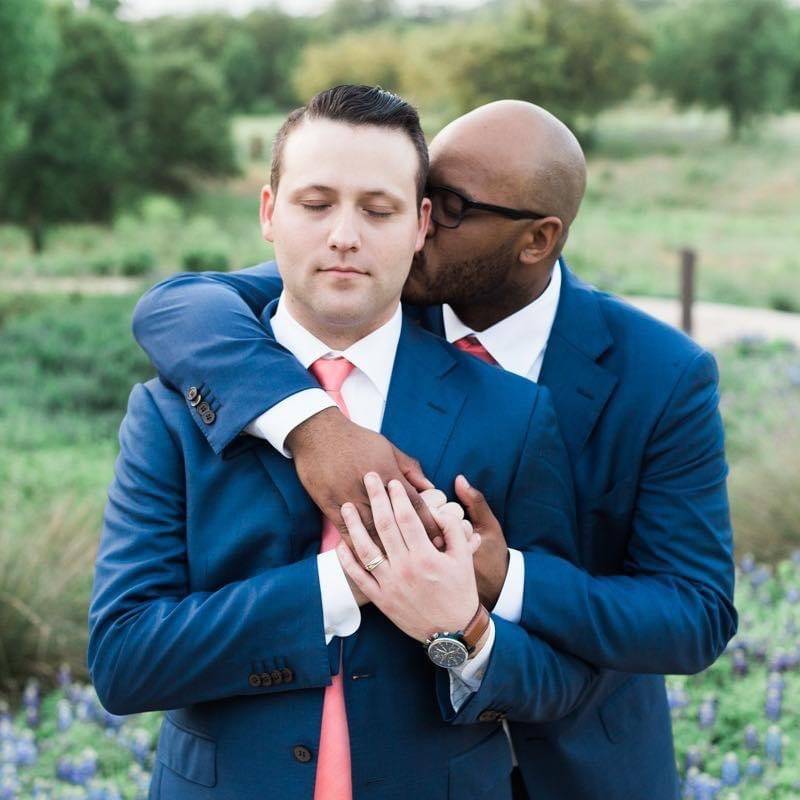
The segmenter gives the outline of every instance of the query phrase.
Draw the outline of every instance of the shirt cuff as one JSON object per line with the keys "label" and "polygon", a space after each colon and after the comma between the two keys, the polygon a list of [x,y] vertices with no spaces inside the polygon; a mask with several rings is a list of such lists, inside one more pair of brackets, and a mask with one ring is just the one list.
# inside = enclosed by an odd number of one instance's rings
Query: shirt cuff
{"label": "shirt cuff", "polygon": [[267,440],[277,451],[291,459],[291,453],[285,448],[285,441],[291,431],[312,416],[329,407],[336,407],[335,401],[323,390],[311,388],[298,392],[282,400],[248,424],[245,429],[248,434]]}
{"label": "shirt cuff", "polygon": [[491,652],[495,638],[495,630],[494,621],[490,619],[489,633],[486,642],[483,647],[473,658],[468,660],[464,665],[449,670],[450,682],[450,698],[453,709],[457,712],[469,696],[480,688],[483,677]]}
{"label": "shirt cuff", "polygon": [[492,612],[505,620],[517,624],[521,621],[522,614],[524,589],[525,567],[524,558],[520,550],[509,548],[509,561],[507,574],[499,597]]}
{"label": "shirt cuff", "polygon": [[326,644],[330,643],[334,636],[345,637],[354,633],[360,627],[361,613],[349,585],[335,549],[318,554],[317,560]]}

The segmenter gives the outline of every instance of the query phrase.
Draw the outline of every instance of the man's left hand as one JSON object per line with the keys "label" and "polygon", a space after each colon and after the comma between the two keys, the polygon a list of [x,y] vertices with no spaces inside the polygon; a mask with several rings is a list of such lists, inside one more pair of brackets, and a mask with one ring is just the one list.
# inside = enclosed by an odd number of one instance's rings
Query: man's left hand
{"label": "man's left hand", "polygon": [[475,614],[479,601],[472,558],[474,550],[481,541],[476,533],[467,542],[461,520],[454,514],[440,513],[433,515],[442,530],[445,547],[441,552],[431,542],[401,483],[395,480],[390,481],[387,493],[380,478],[372,472],[364,478],[376,527],[386,556],[370,573],[363,566],[382,556],[381,550],[370,538],[354,505],[348,503],[342,506],[342,515],[349,532],[354,553],[343,541],[336,548],[345,572],[362,593],[399,628],[422,643],[435,632],[463,630]]}

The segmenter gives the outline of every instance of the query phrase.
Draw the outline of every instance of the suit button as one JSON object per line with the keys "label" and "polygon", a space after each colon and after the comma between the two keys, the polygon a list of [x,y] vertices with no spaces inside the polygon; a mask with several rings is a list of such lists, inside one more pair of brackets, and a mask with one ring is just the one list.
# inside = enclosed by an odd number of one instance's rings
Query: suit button
{"label": "suit button", "polygon": [[311,751],[307,747],[300,745],[298,745],[293,748],[293,753],[294,757],[297,761],[302,763],[306,763],[310,761],[312,757]]}
{"label": "suit button", "polygon": [[190,405],[193,407],[197,407],[202,401],[202,397],[203,396],[198,393],[194,398],[189,400]]}
{"label": "suit button", "polygon": [[213,411],[210,410],[201,416],[205,424],[209,425],[214,422],[216,417]]}
{"label": "suit button", "polygon": [[272,679],[272,682],[276,685],[280,685],[283,681],[283,677],[280,670],[276,669],[271,671],[270,675]]}
{"label": "suit button", "polygon": [[283,668],[281,671],[282,678],[284,683],[289,683],[293,681],[293,673],[291,669],[287,668]]}
{"label": "suit button", "polygon": [[197,407],[198,412],[203,415],[210,411],[210,407],[207,402],[203,401]]}
{"label": "suit button", "polygon": [[187,392],[187,398],[190,402],[199,396],[198,389],[192,385]]}
{"label": "suit button", "polygon": [[478,721],[483,722],[493,722],[497,721],[500,717],[500,712],[492,709],[486,709],[480,713],[478,717]]}
{"label": "suit button", "polygon": [[261,686],[267,688],[272,685],[272,679],[269,673],[265,672],[260,674],[260,678],[261,682]]}
{"label": "suit button", "polygon": [[250,674],[248,679],[250,686],[255,688],[261,686],[261,679],[259,675],[255,673]]}

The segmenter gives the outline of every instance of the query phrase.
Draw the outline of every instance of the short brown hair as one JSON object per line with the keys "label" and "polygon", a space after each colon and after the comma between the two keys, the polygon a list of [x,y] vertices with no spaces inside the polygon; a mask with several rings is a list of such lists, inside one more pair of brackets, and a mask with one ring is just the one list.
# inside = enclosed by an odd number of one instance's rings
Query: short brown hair
{"label": "short brown hair", "polygon": [[416,179],[418,208],[424,196],[429,164],[429,159],[427,146],[416,109],[406,101],[394,93],[372,86],[344,84],[319,92],[306,105],[291,112],[277,133],[273,141],[270,183],[273,193],[277,192],[280,179],[282,155],[286,140],[293,129],[305,119],[328,119],[354,125],[370,125],[405,131],[414,145],[419,161]]}

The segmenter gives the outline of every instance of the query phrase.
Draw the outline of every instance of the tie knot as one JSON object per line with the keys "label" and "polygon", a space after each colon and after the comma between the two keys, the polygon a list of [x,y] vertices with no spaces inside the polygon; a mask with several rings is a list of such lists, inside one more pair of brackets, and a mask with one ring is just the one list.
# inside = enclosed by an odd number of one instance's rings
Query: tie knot
{"label": "tie knot", "polygon": [[456,347],[488,363],[495,365],[497,362],[480,342],[474,334],[470,334],[457,340],[453,343]]}
{"label": "tie knot", "polygon": [[354,365],[346,359],[341,356],[336,358],[321,358],[316,360],[310,367],[310,371],[318,381],[324,390],[332,392],[340,392],[342,385],[347,377],[353,369]]}

